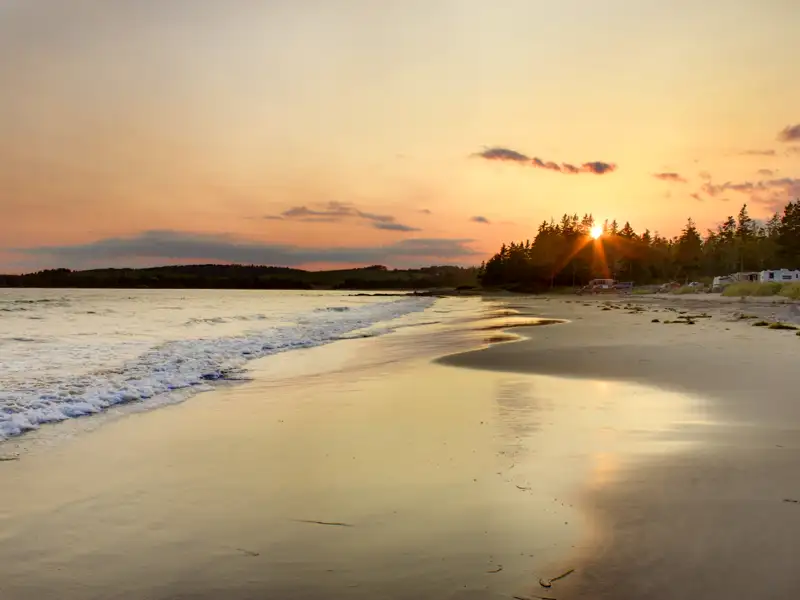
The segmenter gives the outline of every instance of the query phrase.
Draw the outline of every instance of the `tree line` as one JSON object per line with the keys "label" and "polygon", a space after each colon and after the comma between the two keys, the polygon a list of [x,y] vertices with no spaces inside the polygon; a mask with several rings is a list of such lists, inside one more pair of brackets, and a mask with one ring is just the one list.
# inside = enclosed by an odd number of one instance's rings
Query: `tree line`
{"label": "tree line", "polygon": [[755,220],[749,216],[746,203],[736,217],[730,216],[714,229],[708,229],[704,235],[699,232],[694,221],[690,217],[678,237],[666,238],[647,229],[637,234],[628,221],[621,228],[616,220],[602,223],[602,235],[595,241],[590,232],[596,224],[593,215],[563,215],[560,221],[545,221],[541,223],[533,240],[503,244],[499,251],[481,266],[479,274],[481,282],[486,287],[502,287],[524,291],[538,291],[559,286],[581,286],[596,278],[609,278],[643,284],[671,281],[685,282],[738,272],[785,268],[800,268],[800,199],[787,204],[782,214],[775,214],[765,222]]}
{"label": "tree line", "polygon": [[77,288],[124,288],[191,289],[289,289],[298,290],[327,289],[354,290],[416,290],[436,288],[467,287],[477,285],[478,269],[446,265],[412,269],[390,269],[381,265],[373,265],[365,268],[317,271],[272,266],[207,264],[203,265],[182,265],[135,269],[119,268],[84,270],[50,269],[22,275],[0,275],[0,287]]}

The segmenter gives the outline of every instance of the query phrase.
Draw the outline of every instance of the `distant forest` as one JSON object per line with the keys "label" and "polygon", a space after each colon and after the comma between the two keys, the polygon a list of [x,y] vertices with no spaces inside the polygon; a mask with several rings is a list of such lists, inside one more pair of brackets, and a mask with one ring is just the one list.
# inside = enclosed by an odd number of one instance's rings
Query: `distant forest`
{"label": "distant forest", "polygon": [[639,235],[627,221],[621,228],[616,221],[602,223],[603,232],[599,239],[593,240],[590,233],[595,224],[593,216],[564,215],[559,222],[542,222],[533,240],[504,244],[495,255],[480,267],[480,280],[484,287],[500,287],[522,291],[540,291],[559,286],[580,286],[595,278],[610,278],[642,284],[672,281],[685,282],[743,271],[785,268],[800,268],[800,200],[787,204],[782,214],[776,214],[763,224],[749,217],[746,203],[736,217],[730,216],[714,230],[708,230],[704,236],[698,230],[693,220],[689,219],[679,236],[669,239],[646,230]]}
{"label": "distant forest", "polygon": [[281,267],[207,264],[133,269],[101,269],[77,271],[66,269],[51,269],[23,275],[0,275],[0,287],[85,288],[238,289],[293,289],[302,290],[325,289],[352,290],[422,290],[436,288],[469,288],[478,285],[478,269],[452,266],[433,266],[419,269],[391,270],[384,266],[378,265],[357,269],[322,271],[309,271]]}
{"label": "distant forest", "polygon": [[751,219],[745,203],[736,217],[730,216],[715,229],[700,233],[692,219],[688,219],[680,235],[669,239],[647,229],[638,234],[627,221],[621,228],[616,220],[602,223],[603,234],[595,241],[590,232],[596,224],[592,215],[564,215],[559,222],[542,222],[533,240],[504,244],[497,253],[479,267],[435,266],[417,269],[390,269],[381,265],[346,270],[312,271],[282,267],[208,264],[131,269],[101,269],[77,271],[66,269],[51,269],[23,275],[0,275],[0,287],[111,288],[157,288],[389,290],[469,289],[478,286],[536,293],[557,287],[583,286],[592,278],[612,278],[641,285],[671,281],[688,282],[743,271],[784,268],[800,268],[800,200],[796,200],[764,222]]}

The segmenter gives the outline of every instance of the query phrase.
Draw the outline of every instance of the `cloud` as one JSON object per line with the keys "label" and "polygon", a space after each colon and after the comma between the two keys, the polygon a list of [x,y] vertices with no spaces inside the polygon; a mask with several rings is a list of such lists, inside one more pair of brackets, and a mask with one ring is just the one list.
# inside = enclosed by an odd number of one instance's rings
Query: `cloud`
{"label": "cloud", "polygon": [[408,239],[381,246],[313,248],[240,240],[230,235],[191,233],[168,230],[146,231],[133,237],[108,238],[85,244],[14,249],[14,252],[32,257],[47,257],[60,266],[73,267],[82,265],[114,264],[135,259],[151,259],[157,264],[166,260],[191,262],[197,261],[268,265],[293,267],[316,263],[419,265],[445,261],[467,264],[472,262],[478,253],[470,247],[471,239]]}
{"label": "cloud", "polygon": [[661,173],[654,173],[653,177],[664,181],[675,182],[686,183],[687,180],[679,174],[674,172],[663,172]]}
{"label": "cloud", "polygon": [[697,193],[693,193],[689,195],[694,199],[700,202],[703,202],[703,198]]}
{"label": "cloud", "polygon": [[295,220],[305,222],[338,222],[348,219],[363,220],[371,223],[374,228],[383,230],[398,231],[419,231],[419,228],[397,223],[394,216],[361,211],[351,204],[332,201],[319,208],[310,208],[304,205],[290,208],[278,215],[265,216],[264,219],[283,220]]}
{"label": "cloud", "polygon": [[488,160],[494,160],[518,162],[527,162],[531,160],[529,157],[516,151],[500,147],[491,147],[475,155]]}
{"label": "cloud", "polygon": [[357,209],[352,204],[331,201],[321,209],[311,209],[305,206],[300,206],[291,208],[281,213],[281,217],[288,218],[306,219],[322,218],[339,220],[350,217],[359,217],[368,220],[379,222],[392,222],[395,218],[391,216],[364,212]]}
{"label": "cloud", "polygon": [[594,161],[582,163],[579,167],[568,163],[563,163],[559,164],[552,161],[546,161],[536,157],[531,158],[524,154],[511,149],[500,147],[491,147],[473,155],[474,156],[487,160],[514,162],[518,164],[569,174],[587,173],[602,174],[612,172],[617,169],[616,164],[598,161]]}
{"label": "cloud", "polygon": [[395,217],[387,215],[382,215],[373,213],[369,213],[361,211],[356,211],[356,215],[361,218],[371,221],[382,223],[391,223],[395,221]]}
{"label": "cloud", "polygon": [[484,216],[474,216],[472,217],[471,217],[470,221],[477,223],[486,224],[490,224],[490,223],[489,219]]}
{"label": "cloud", "polygon": [[740,155],[749,156],[775,156],[776,151],[771,149],[763,150],[751,149],[740,152]]}
{"label": "cloud", "polygon": [[[616,165],[597,161],[593,162],[585,163],[581,166],[583,170],[591,172],[598,174],[602,174],[616,170]],[[573,169],[575,168],[570,165],[564,165],[570,167]]]}
{"label": "cloud", "polygon": [[376,222],[373,226],[377,229],[393,231],[400,231],[405,232],[420,231],[420,229],[415,227],[410,226],[399,223],[391,222]]}
{"label": "cloud", "polygon": [[433,213],[432,212],[430,209],[420,209],[419,212],[423,214],[429,215]]}
{"label": "cloud", "polygon": [[769,177],[773,176],[776,173],[773,170],[764,168],[765,169],[759,169],[757,172],[758,175]]}
{"label": "cloud", "polygon": [[[800,179],[785,177],[781,178],[768,179],[752,182],[748,181],[736,183],[730,182],[715,184],[711,182],[704,183],[701,187],[701,191],[711,197],[717,198],[723,193],[729,191],[747,195],[752,203],[764,205],[773,211],[782,209],[788,201],[800,196]],[[726,202],[726,198],[718,198]]]}
{"label": "cloud", "polygon": [[709,180],[712,178],[710,173],[707,171],[700,171],[698,174],[699,177],[704,180]]}
{"label": "cloud", "polygon": [[777,137],[778,141],[787,143],[800,142],[800,124],[795,124],[797,125],[787,126],[782,130],[778,133]]}

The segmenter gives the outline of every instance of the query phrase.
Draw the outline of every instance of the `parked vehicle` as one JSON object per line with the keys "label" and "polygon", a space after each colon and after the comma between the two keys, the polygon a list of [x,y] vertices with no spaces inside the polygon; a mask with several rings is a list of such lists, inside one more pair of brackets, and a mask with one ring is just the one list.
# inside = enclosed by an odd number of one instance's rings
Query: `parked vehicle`
{"label": "parked vehicle", "polygon": [[659,293],[667,293],[673,290],[681,287],[681,284],[675,281],[663,284],[658,289]]}
{"label": "parked vehicle", "polygon": [[615,280],[611,279],[593,279],[585,286],[578,291],[578,294],[590,293],[594,294],[611,292],[615,291]]}
{"label": "parked vehicle", "polygon": [[716,293],[722,292],[724,288],[731,284],[735,282],[734,276],[715,276],[712,282],[711,292]]}

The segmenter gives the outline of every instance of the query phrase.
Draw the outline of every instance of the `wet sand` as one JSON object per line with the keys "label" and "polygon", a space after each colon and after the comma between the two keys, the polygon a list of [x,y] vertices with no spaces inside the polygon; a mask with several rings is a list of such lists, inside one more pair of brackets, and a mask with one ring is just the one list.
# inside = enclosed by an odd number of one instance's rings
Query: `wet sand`
{"label": "wet sand", "polygon": [[[121,418],[49,447],[39,444],[13,462],[3,464],[0,506],[0,598],[99,598],[471,598],[504,597],[526,589],[550,568],[560,568],[559,558],[583,544],[585,524],[569,500],[596,468],[592,452],[614,443],[595,426],[611,420],[607,409],[573,423],[572,417],[588,383],[571,384],[571,405],[555,411],[550,396],[558,390],[558,380],[450,368],[430,362],[445,351],[473,346],[485,334],[468,326],[448,331],[408,332],[281,354],[257,363],[251,372],[254,381],[198,396],[183,404]],[[589,431],[584,445],[564,445],[574,427]]]}
{"label": "wet sand", "polygon": [[776,331],[752,326],[752,320],[737,320],[737,307],[721,306],[709,311],[712,319],[696,319],[696,325],[652,323],[674,318],[687,302],[636,303],[644,310],[633,311],[621,307],[629,301],[612,302],[615,308],[606,311],[603,300],[549,303],[547,308],[573,320],[566,326],[522,332],[531,339],[446,358],[444,362],[465,367],[523,373],[546,373],[579,378],[632,381],[693,395],[696,420],[684,423],[679,437],[691,442],[691,450],[664,457],[652,457],[621,470],[614,485],[596,489],[587,487],[578,506],[593,517],[601,533],[594,544],[573,555],[574,575],[559,584],[558,593],[542,589],[540,595],[568,598],[658,599],[743,597],[784,599],[800,597],[800,573],[795,566],[800,524],[800,478],[796,474],[800,451],[800,405],[795,374],[800,342],[794,331]]}
{"label": "wet sand", "polygon": [[[222,388],[175,406],[126,416],[52,444],[36,444],[17,461],[0,463],[0,599],[343,598],[658,598],[796,597],[800,581],[793,566],[800,505],[782,500],[800,497],[798,419],[800,412],[788,378],[800,341],[792,332],[764,331],[720,317],[691,326],[650,323],[662,313],[603,310],[599,301],[529,300],[474,301],[475,310],[452,327],[413,328],[382,337],[346,341],[315,349],[285,353],[252,364],[252,382]],[[524,328],[528,316],[570,321]],[[571,569],[576,571],[546,590],[537,583]],[[499,342],[485,349],[469,350],[491,338]],[[778,382],[751,375],[762,368]]]}

